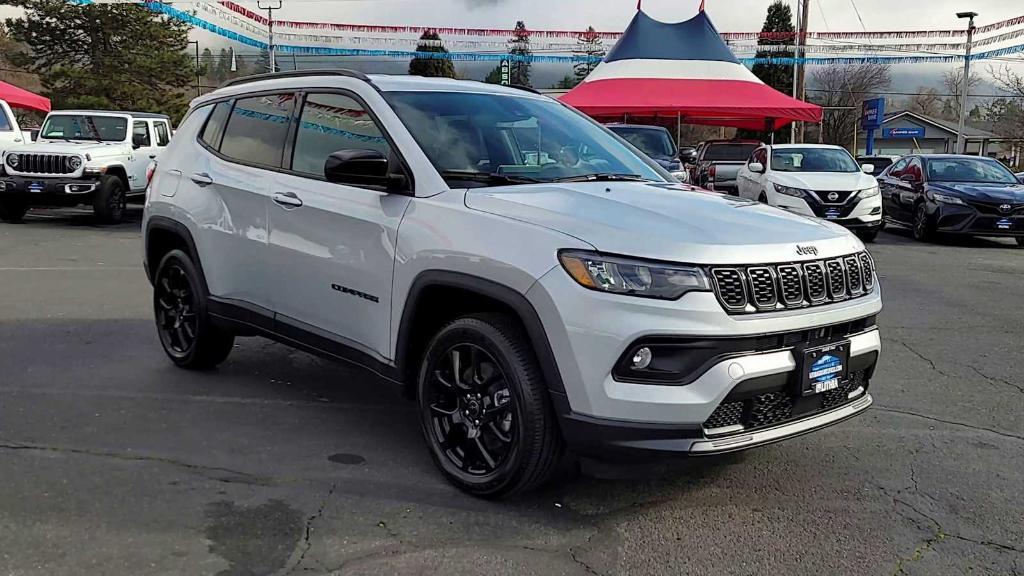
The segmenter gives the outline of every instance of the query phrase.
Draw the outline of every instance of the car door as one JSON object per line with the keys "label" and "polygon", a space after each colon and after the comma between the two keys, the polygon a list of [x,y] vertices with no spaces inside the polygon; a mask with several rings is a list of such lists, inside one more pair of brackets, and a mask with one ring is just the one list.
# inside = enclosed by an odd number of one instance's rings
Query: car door
{"label": "car door", "polygon": [[196,204],[190,209],[200,236],[197,243],[211,295],[252,309],[267,316],[268,326],[272,313],[271,292],[278,287],[270,284],[267,266],[268,214],[270,182],[279,170],[294,106],[294,94],[290,92],[270,92],[217,103],[200,135],[200,141],[208,153],[197,154],[196,160],[185,169],[179,190],[187,188],[195,200],[181,200]]}
{"label": "car door", "polygon": [[[739,181],[739,193],[741,197],[757,200],[762,187],[762,181],[768,169],[768,155],[766,147],[761,147],[754,151],[746,165],[742,167],[738,177]],[[755,172],[750,169],[751,163],[760,163],[764,169],[764,172]]]}
{"label": "car door", "polygon": [[162,153],[170,143],[170,130],[168,121],[160,119],[150,121],[153,129],[154,145],[150,155],[150,160],[157,160]]}
{"label": "car door", "polygon": [[902,221],[899,204],[900,184],[901,186],[900,178],[906,169],[910,162],[911,157],[905,157],[899,160],[878,178],[883,207],[883,214],[890,218]]}
{"label": "car door", "polygon": [[[899,178],[892,181],[895,190],[889,195],[892,203],[894,217],[901,222],[911,222],[913,217],[913,209],[917,198],[922,188],[921,184],[923,176],[922,164],[920,157],[910,157],[906,166],[901,173]],[[913,181],[907,180],[913,177]]]}
{"label": "car door", "polygon": [[285,162],[286,170],[272,179],[268,268],[274,276],[270,281],[275,287],[273,305],[277,313],[277,329],[283,333],[312,334],[381,359],[390,356],[390,309],[397,229],[411,198],[403,193],[390,193],[380,187],[337,184],[325,180],[325,163],[331,153],[346,150],[376,150],[388,156],[393,167],[403,165],[371,111],[355,94],[343,91],[311,92],[304,97],[293,134],[292,152]]}
{"label": "car door", "polygon": [[132,151],[128,161],[127,172],[131,191],[135,193],[143,192],[147,184],[146,173],[149,165],[156,156],[156,147],[150,122],[145,120],[133,120],[132,125]]}

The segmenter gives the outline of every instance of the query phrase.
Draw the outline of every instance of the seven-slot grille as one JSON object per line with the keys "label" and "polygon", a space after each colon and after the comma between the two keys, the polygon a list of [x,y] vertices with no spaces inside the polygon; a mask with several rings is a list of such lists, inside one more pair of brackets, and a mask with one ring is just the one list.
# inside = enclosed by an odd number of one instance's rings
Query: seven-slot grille
{"label": "seven-slot grille", "polygon": [[14,170],[20,173],[33,174],[70,174],[75,172],[75,169],[71,168],[70,163],[71,156],[67,155],[49,154],[29,154],[19,153],[19,164]]}
{"label": "seven-slot grille", "polygon": [[873,261],[866,252],[834,259],[788,264],[711,268],[715,291],[720,301],[730,314],[740,314],[819,305],[861,296],[873,290],[875,282]]}

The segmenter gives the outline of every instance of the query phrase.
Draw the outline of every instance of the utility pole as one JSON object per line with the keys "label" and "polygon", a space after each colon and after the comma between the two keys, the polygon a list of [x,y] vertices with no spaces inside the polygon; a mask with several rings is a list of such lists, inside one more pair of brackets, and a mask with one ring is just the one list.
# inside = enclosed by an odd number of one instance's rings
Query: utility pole
{"label": "utility pole", "polygon": [[961,19],[969,19],[967,34],[966,51],[963,75],[961,95],[961,107],[959,117],[956,153],[963,154],[966,152],[966,141],[964,133],[965,129],[966,118],[968,111],[968,100],[970,84],[970,65],[972,49],[973,37],[975,30],[974,18],[979,14],[975,12],[961,12],[956,15]]}
{"label": "utility pole", "polygon": [[273,32],[273,11],[282,7],[282,0],[269,0],[265,6],[263,1],[257,1],[258,9],[267,10],[268,18],[268,42],[269,64],[269,72],[277,72],[275,53],[275,48]]}
{"label": "utility pole", "polygon": [[[810,0],[802,0],[802,5],[798,36],[798,46],[806,46],[806,39],[808,28],[810,9]],[[806,69],[805,64],[802,63],[797,66],[797,94],[796,98],[800,100],[805,100],[806,94],[805,86],[806,82],[806,77],[805,73]],[[794,125],[797,125],[797,137],[794,143],[804,143],[805,125],[803,122],[795,122]],[[806,48],[804,52],[806,55]]]}

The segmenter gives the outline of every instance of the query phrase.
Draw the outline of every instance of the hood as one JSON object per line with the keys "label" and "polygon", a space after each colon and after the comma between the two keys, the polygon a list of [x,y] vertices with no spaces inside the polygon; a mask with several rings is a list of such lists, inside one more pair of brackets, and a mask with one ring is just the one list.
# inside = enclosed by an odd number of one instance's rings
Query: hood
{"label": "hood", "polygon": [[1024,184],[996,183],[971,183],[949,182],[933,182],[929,183],[930,188],[935,191],[951,191],[972,199],[984,202],[1004,202],[1017,204],[1024,203]]}
{"label": "hood", "polygon": [[[681,184],[618,182],[594,183],[546,184],[472,189],[466,192],[466,204],[469,208],[531,223],[562,232],[589,243],[601,252],[677,262],[700,264],[748,264],[797,261],[849,254],[863,249],[863,245],[848,231],[831,223],[794,214],[755,202],[705,191]],[[813,247],[818,255],[802,256],[797,253],[797,245]]]}
{"label": "hood", "polygon": [[862,172],[834,173],[795,173],[773,172],[771,180],[775,183],[790,187],[816,191],[843,191],[860,190],[874,187],[878,184],[877,179]]}
{"label": "hood", "polygon": [[71,142],[47,140],[9,148],[4,151],[8,153],[49,154],[78,154],[83,156],[87,154],[93,158],[120,155],[125,154],[130,148],[126,142]]}

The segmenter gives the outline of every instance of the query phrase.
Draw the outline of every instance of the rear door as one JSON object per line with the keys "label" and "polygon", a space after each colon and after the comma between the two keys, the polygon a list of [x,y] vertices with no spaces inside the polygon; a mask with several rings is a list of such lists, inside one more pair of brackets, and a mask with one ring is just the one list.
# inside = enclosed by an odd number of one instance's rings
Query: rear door
{"label": "rear door", "polygon": [[285,169],[271,180],[269,255],[267,267],[271,274],[270,284],[274,286],[273,306],[277,314],[277,329],[285,334],[299,330],[339,343],[382,360],[390,355],[390,311],[397,229],[411,198],[370,186],[363,187],[326,182],[324,168],[328,155],[342,150],[365,149],[380,151],[389,157],[394,170],[401,170],[402,162],[369,108],[353,93],[339,90],[306,93],[293,131],[291,151],[285,160]]}
{"label": "rear door", "polygon": [[149,121],[136,119],[132,123],[132,153],[128,162],[127,170],[131,191],[137,193],[143,192],[147,184],[146,177],[147,168],[156,156],[156,146],[152,126]]}
{"label": "rear door", "polygon": [[902,221],[898,204],[899,200],[900,186],[900,178],[910,162],[910,157],[906,157],[899,160],[888,170],[881,175],[878,179],[883,206],[883,214],[893,219]]}

